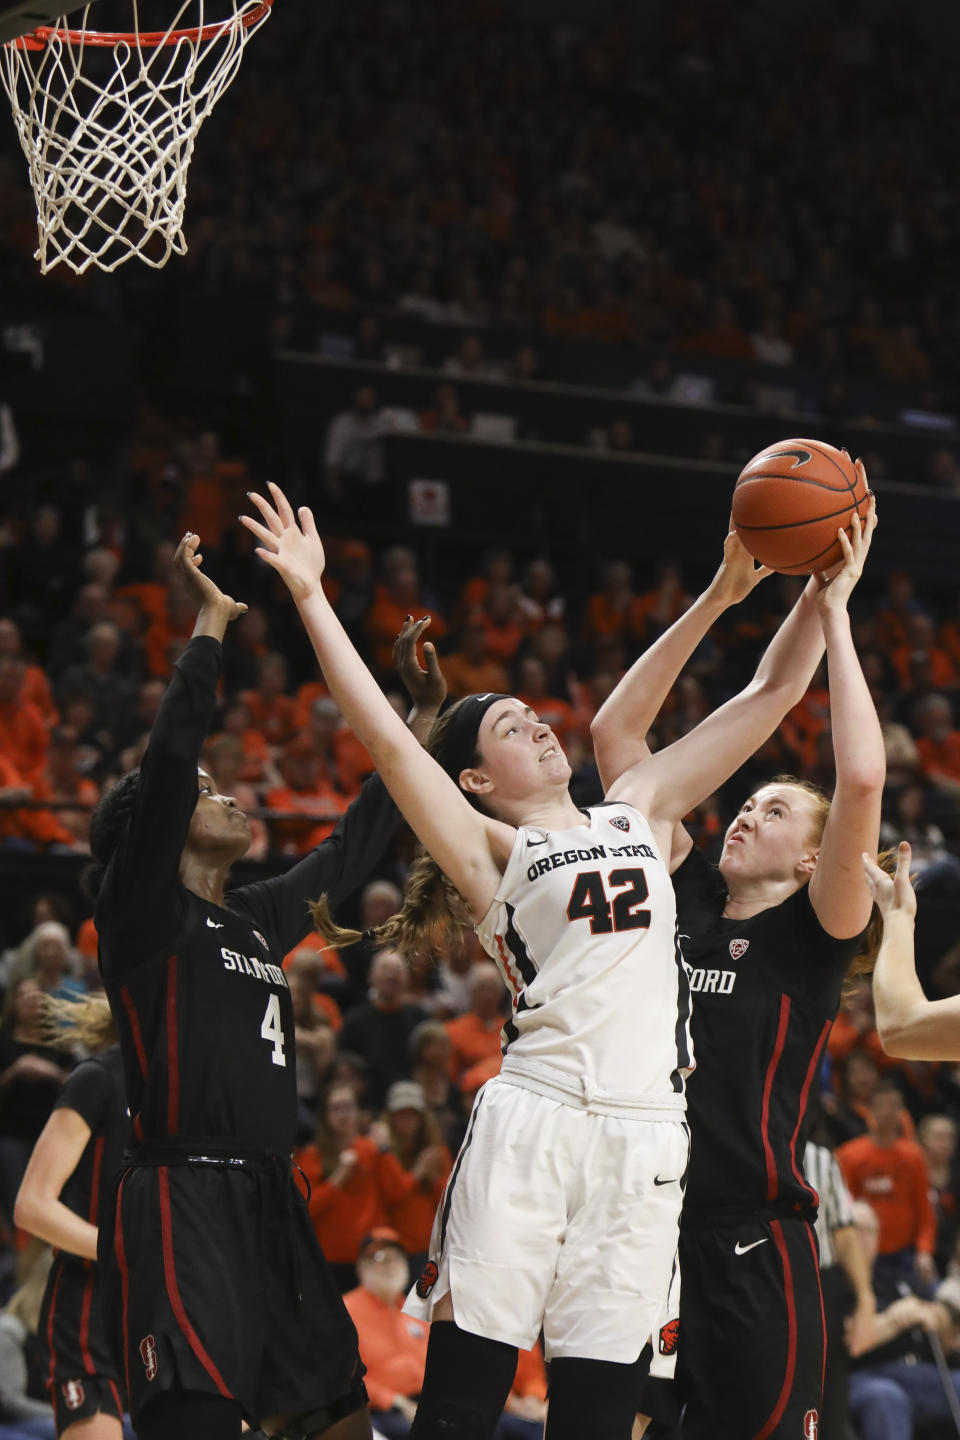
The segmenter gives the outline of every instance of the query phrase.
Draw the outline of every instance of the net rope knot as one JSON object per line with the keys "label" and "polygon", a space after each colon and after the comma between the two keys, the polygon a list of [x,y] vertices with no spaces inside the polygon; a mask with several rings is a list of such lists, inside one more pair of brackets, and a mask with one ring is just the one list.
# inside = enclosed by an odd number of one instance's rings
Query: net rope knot
{"label": "net rope knot", "polygon": [[[37,208],[39,241],[35,256],[45,274],[61,261],[80,275],[93,265],[108,272],[135,256],[156,269],[187,249],[183,231],[188,171],[198,130],[238,72],[246,42],[271,13],[272,0],[184,0],[164,31],[141,31],[139,0],[131,0],[132,28],[129,32],[98,32],[87,26],[92,5],[85,5],[78,28],[61,22],[0,46],[0,75],[12,105],[18,136],[27,160]],[[214,3],[218,3],[219,19],[206,18]],[[187,16],[197,23],[182,29]]]}

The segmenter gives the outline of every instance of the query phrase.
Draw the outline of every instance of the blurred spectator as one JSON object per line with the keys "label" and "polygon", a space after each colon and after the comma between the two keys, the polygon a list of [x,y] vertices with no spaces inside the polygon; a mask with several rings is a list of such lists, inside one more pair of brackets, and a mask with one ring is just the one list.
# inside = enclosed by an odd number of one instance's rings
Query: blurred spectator
{"label": "blurred spectator", "polygon": [[286,658],[279,652],[272,651],[264,654],[258,659],[256,688],[242,692],[241,698],[247,707],[251,727],[261,734],[269,746],[277,747],[288,741],[296,731],[296,702],[288,693],[288,670]]}
{"label": "blurred spectator", "polygon": [[487,649],[491,657],[507,665],[518,651],[525,634],[524,617],[518,588],[515,584],[497,582],[490,585],[484,602],[483,615]]}
{"label": "blurred spectator", "polygon": [[518,604],[528,631],[535,632],[548,621],[561,622],[564,616],[565,604],[564,597],[559,593],[555,571],[550,562],[543,558],[530,561],[525,569]]}
{"label": "blurred spectator", "polygon": [[418,565],[414,553],[405,546],[395,546],[385,552],[381,561],[381,579],[376,588],[374,602],[367,616],[367,633],[373,646],[376,665],[383,674],[392,673],[392,654],[394,642],[409,614],[419,618],[428,613],[432,616],[429,637],[434,644],[443,639],[447,628],[444,619],[434,606],[427,603],[421,591]]}
{"label": "blurred spectator", "polygon": [[7,1440],[55,1440],[56,1430],[50,1400],[37,1400],[32,1393],[32,1383],[37,1365],[37,1333],[53,1252],[49,1246],[33,1240],[23,1256],[18,1285],[0,1315],[0,1434]]}
{"label": "blurred spectator", "polygon": [[952,705],[944,695],[931,694],[917,702],[913,710],[914,728],[918,733],[917,746],[924,775],[932,785],[960,797],[960,730],[955,729]]}
{"label": "blurred spectator", "polygon": [[489,654],[486,628],[482,611],[475,611],[467,617],[460,635],[460,649],[443,657],[442,666],[451,698],[456,699],[470,694],[491,692],[508,693],[509,679],[503,666]]}
{"label": "blurred spectator", "polygon": [[324,450],[324,475],[327,494],[335,500],[347,493],[380,482],[383,478],[383,467],[381,414],[375,390],[369,386],[361,386],[355,391],[352,408],[335,416],[327,431]]}
{"label": "blurred spectator", "polygon": [[[868,1339],[873,1343],[853,1361],[849,1393],[851,1413],[863,1436],[883,1440],[913,1440],[917,1427],[950,1419],[952,1411],[927,1335],[933,1333],[948,1344],[956,1311],[938,1298],[931,1302],[918,1297],[904,1281],[895,1279],[877,1263],[881,1224],[869,1203],[859,1202],[853,1208],[867,1263],[871,1266],[878,1310]],[[960,1396],[960,1370],[952,1370],[948,1381]]]}
{"label": "blurred spectator", "polygon": [[121,670],[121,637],[118,627],[111,622],[100,622],[91,628],[86,638],[87,657],[84,662],[70,666],[61,676],[57,688],[57,698],[62,710],[71,697],[78,695],[88,699],[94,707],[93,724],[98,732],[109,738],[108,744],[115,744],[117,738],[129,724],[134,707],[133,685]]}
{"label": "blurred spectator", "polygon": [[387,1093],[384,1120],[386,1148],[381,1160],[380,1183],[388,1222],[396,1229],[411,1260],[411,1273],[416,1276],[426,1260],[434,1218],[452,1167],[452,1156],[420,1085],[413,1080],[400,1080],[391,1085]]}
{"label": "blurred spectator", "polygon": [[938,1273],[945,1276],[953,1256],[960,1223],[960,1209],[957,1202],[960,1197],[960,1171],[957,1160],[957,1125],[954,1119],[944,1114],[930,1114],[923,1117],[918,1128],[918,1138],[926,1158],[930,1187],[930,1194],[936,1217],[937,1228],[934,1258]]}
{"label": "blurred spectator", "polygon": [[494,377],[499,374],[499,367],[490,363],[485,356],[483,343],[479,336],[469,333],[462,338],[455,354],[444,361],[443,368],[446,372],[457,377],[467,379],[486,379]]}
{"label": "blurred spectator", "polygon": [[925,662],[932,686],[937,689],[949,688],[957,682],[957,672],[948,654],[936,642],[936,632],[931,618],[923,613],[911,615],[907,620],[905,642],[892,650],[892,659],[898,671],[901,686],[905,690],[916,689],[915,680],[916,668],[921,659]]}
{"label": "blurred spectator", "polygon": [[288,741],[281,752],[279,763],[282,784],[269,789],[264,797],[267,807],[280,813],[269,821],[274,846],[285,854],[303,855],[327,838],[332,832],[347,807],[344,799],[321,774],[321,762],[309,737],[301,734]]}
{"label": "blurred spectator", "polygon": [[334,1079],[318,1102],[316,1139],[296,1152],[295,1159],[309,1184],[308,1208],[321,1246],[341,1293],[353,1287],[356,1279],[354,1265],[363,1237],[383,1220],[383,1208],[378,1178],[380,1155],[377,1145],[360,1131],[361,1115],[353,1086]]}
{"label": "blurred spectator", "polygon": [[490,959],[474,963],[469,976],[470,1010],[445,1024],[451,1046],[450,1077],[463,1086],[468,1071],[487,1061],[499,1062],[501,1051],[501,1032],[505,1017],[507,992],[496,965]]}
{"label": "blurred spectator", "polygon": [[780,321],[777,311],[773,306],[766,310],[758,330],[751,335],[750,340],[754,356],[762,363],[769,365],[788,366],[792,364],[794,359],[793,347],[782,333]]}
{"label": "blurred spectator", "polygon": [[638,644],[643,632],[643,622],[632,586],[632,571],[627,561],[610,561],[603,567],[601,588],[590,596],[586,606],[585,637],[588,642],[598,637],[613,634],[623,636],[632,644]]}
{"label": "blurred spectator", "polygon": [[903,840],[909,841],[912,849],[911,874],[917,888],[946,890],[953,892],[960,890],[960,860],[947,850],[942,830],[929,819],[926,810],[926,794],[920,785],[906,785],[896,794],[893,817],[881,825],[880,837],[882,846],[893,848]]}
{"label": "blurred spectator", "polygon": [[907,644],[911,618],[924,613],[923,608],[915,598],[912,578],[905,570],[895,570],[888,575],[886,605],[882,606],[876,617],[879,637],[884,648],[890,652]]}
{"label": "blurred spectator", "polygon": [[356,1266],[359,1286],[347,1292],[343,1299],[357,1329],[361,1359],[368,1369],[365,1379],[370,1399],[370,1418],[376,1432],[389,1440],[401,1440],[408,1435],[416,1410],[416,1399],[423,1384],[429,1325],[401,1312],[409,1280],[408,1258],[400,1237],[394,1229],[379,1225],[366,1236],[360,1247]]}
{"label": "blurred spectator", "polygon": [[42,1043],[41,1002],[43,991],[38,980],[22,972],[11,981],[5,998],[0,1033],[0,1212],[12,1223],[15,1198],[31,1152],[53,1108],[68,1071],[63,1053]]}
{"label": "blurred spectator", "polygon": [[441,384],[435,388],[432,407],[420,414],[420,425],[423,430],[433,433],[464,433],[468,427],[468,421],[461,411],[458,393],[452,384]]}
{"label": "blurred spectator", "polygon": [[12,619],[0,616],[0,657],[8,656],[25,661],[21,691],[22,699],[35,707],[48,726],[56,723],[58,716],[49,680],[44,670],[38,665],[28,661],[24,655],[20,629]]}
{"label": "blurred spectator", "polygon": [[297,951],[286,969],[294,1015],[298,1098],[303,1106],[312,1112],[331,1072],[336,1052],[336,1035],[328,1015],[318,1006],[316,993],[317,965],[314,951]]}
{"label": "blurred spectator", "polygon": [[54,814],[56,821],[68,831],[79,848],[87,850],[91,812],[99,797],[100,791],[96,783],[82,773],[82,759],[77,732],[68,726],[55,726],[50,734],[50,744],[45,765],[33,788],[36,799],[64,805],[74,800],[77,808],[58,808]]}
{"label": "blurred spectator", "polygon": [[502,548],[495,548],[486,552],[483,557],[481,573],[470,578],[464,586],[460,596],[457,614],[461,623],[464,616],[477,608],[486,606],[490,592],[495,588],[511,586],[514,576],[514,558],[510,550]]}
{"label": "blurred spectator", "polygon": [[637,450],[634,429],[630,422],[624,419],[616,419],[609,424],[603,433],[604,439],[604,448],[616,453],[631,453]]}
{"label": "blurred spectator", "polygon": [[438,1125],[440,1134],[452,1151],[457,1151],[463,1138],[467,1118],[460,1087],[450,1078],[451,1058],[451,1042],[445,1026],[441,1021],[430,1019],[419,1024],[410,1036],[410,1076],[419,1086],[429,1111]]}
{"label": "blurred spectator", "polygon": [[886,1275],[929,1290],[936,1277],[933,1253],[936,1242],[936,1218],[930,1199],[927,1167],[923,1149],[913,1141],[901,1138],[902,1094],[894,1081],[880,1081],[873,1095],[874,1133],[842,1144],[835,1154],[853,1198],[867,1200],[876,1212],[880,1224],[877,1268]]}
{"label": "blurred spectator", "polygon": [[27,665],[22,659],[11,656],[0,657],[0,753],[14,766],[26,784],[31,784],[41,774],[45,763],[49,740],[48,728],[40,711],[23,696]]}
{"label": "blurred spectator", "polygon": [[244,700],[236,700],[222,713],[223,733],[238,741],[242,747],[243,759],[240,774],[242,780],[255,785],[279,783],[279,774],[270,756],[270,749],[266,738],[261,731],[253,726],[249,707]]}
{"label": "blurred spectator", "polygon": [[369,1000],[348,1012],[340,1038],[340,1048],[361,1055],[369,1066],[369,1092],[371,1103],[382,1108],[389,1086],[409,1074],[409,1041],[414,1029],[427,1017],[421,1007],[408,1003],[409,974],[406,959],[396,950],[384,947],[374,954],[369,973]]}
{"label": "blurred spectator", "polygon": [[269,634],[267,618],[263,608],[254,604],[230,626],[223,647],[224,663],[224,678],[227,691],[232,696],[245,690],[253,690],[259,682],[261,663],[269,648],[268,642]]}

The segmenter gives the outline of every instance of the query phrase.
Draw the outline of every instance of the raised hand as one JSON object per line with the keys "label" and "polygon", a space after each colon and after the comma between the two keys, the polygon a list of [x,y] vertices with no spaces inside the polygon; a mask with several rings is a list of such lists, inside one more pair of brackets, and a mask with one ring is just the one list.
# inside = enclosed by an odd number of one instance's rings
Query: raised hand
{"label": "raised hand", "polygon": [[731,517],[731,528],[725,540],[723,561],[709,588],[711,593],[725,606],[740,603],[761,581],[772,573],[770,568],[756,563],[743,544],[733,527]]}
{"label": "raised hand", "polygon": [[187,532],[178,545],[174,559],[174,572],[186,591],[194,601],[199,611],[216,610],[228,623],[244,613],[248,607],[222,592],[212,579],[201,570],[203,558],[199,551],[200,539],[194,532]]}
{"label": "raised hand", "polygon": [[431,642],[424,642],[425,670],[419,663],[417,655],[417,644],[430,623],[430,617],[426,616],[416,622],[408,615],[393,647],[393,663],[417,710],[437,714],[447,695],[447,684],[440,667],[435,648]]}
{"label": "raised hand", "polygon": [[255,492],[249,492],[248,497],[260,512],[262,522],[245,515],[240,517],[241,523],[261,542],[255,552],[279,573],[298,604],[305,600],[318,589],[325,566],[325,556],[311,509],[301,506],[295,515],[285,495],[277,485],[269,481],[268,486],[273,503]]}
{"label": "raised hand", "polygon": [[[859,514],[855,511],[851,520],[852,539],[843,527],[838,530],[838,537],[843,553],[843,560],[837,569],[818,575],[819,588],[817,596],[817,604],[821,609],[845,608],[850,595],[861,576],[877,524],[876,497],[871,493],[866,520],[861,522]],[[857,459],[856,466],[865,484],[866,477],[862,462]]]}
{"label": "raised hand", "polygon": [[910,879],[910,866],[912,855],[910,845],[904,841],[898,845],[896,870],[893,876],[887,873],[865,852],[861,857],[868,886],[885,922],[892,912],[899,912],[911,919],[917,912],[917,898]]}

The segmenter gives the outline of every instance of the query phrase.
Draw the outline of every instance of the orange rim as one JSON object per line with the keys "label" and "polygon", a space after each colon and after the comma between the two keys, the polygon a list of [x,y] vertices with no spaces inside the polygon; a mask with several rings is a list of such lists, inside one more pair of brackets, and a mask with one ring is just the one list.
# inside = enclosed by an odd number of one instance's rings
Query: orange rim
{"label": "orange rim", "polygon": [[[40,26],[30,33],[7,43],[18,48],[37,51],[44,49],[51,40],[58,38],[68,40],[71,45],[111,48],[124,43],[134,48],[157,48],[173,45],[185,40],[195,44],[211,40],[224,32],[238,17],[201,27],[159,32],[109,32],[77,30],[58,26]],[[243,28],[248,28],[263,19],[271,10],[274,0],[260,0],[259,4],[238,19]]]}

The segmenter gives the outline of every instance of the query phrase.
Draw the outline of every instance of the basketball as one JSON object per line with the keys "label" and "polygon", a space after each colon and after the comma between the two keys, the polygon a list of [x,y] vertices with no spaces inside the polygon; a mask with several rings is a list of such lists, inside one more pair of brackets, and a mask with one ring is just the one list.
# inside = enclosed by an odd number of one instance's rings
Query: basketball
{"label": "basketball", "polygon": [[819,440],[789,439],[768,446],[749,461],[740,474],[733,494],[732,521],[738,535],[753,558],[781,573],[801,575],[830,568],[844,557],[836,531],[842,526],[849,532],[854,510],[864,520],[870,499],[865,477],[847,453]]}

